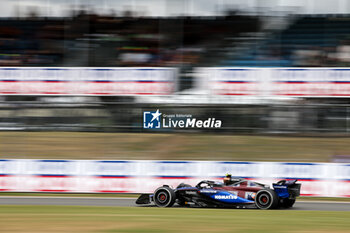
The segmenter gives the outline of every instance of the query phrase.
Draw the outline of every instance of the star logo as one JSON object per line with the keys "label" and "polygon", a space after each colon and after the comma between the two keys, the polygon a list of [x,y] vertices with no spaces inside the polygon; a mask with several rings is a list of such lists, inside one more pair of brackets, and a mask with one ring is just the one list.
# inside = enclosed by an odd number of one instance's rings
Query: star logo
{"label": "star logo", "polygon": [[156,109],[158,110],[154,113],[151,113],[151,114],[153,117],[151,121],[152,122],[156,119],[158,122],[159,120],[159,116],[163,113],[159,113],[159,109]]}
{"label": "star logo", "polygon": [[147,111],[148,112],[143,112],[143,128],[148,129],[157,129],[161,128],[160,116],[162,115],[161,111],[160,113],[158,108],[157,111],[153,112]]}

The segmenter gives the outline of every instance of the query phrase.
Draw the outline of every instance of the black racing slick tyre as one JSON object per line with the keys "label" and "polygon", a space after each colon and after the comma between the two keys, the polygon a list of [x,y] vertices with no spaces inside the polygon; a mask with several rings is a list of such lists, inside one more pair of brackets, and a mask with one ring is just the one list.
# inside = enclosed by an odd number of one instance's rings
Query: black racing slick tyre
{"label": "black racing slick tyre", "polygon": [[176,199],[176,195],[174,191],[170,187],[162,186],[164,187],[160,187],[154,191],[154,203],[159,207],[170,207],[174,204]]}
{"label": "black racing slick tyre", "polygon": [[256,194],[255,201],[255,205],[260,209],[273,209],[277,207],[279,202],[277,194],[273,190],[269,189],[261,189],[263,190],[259,190]]}

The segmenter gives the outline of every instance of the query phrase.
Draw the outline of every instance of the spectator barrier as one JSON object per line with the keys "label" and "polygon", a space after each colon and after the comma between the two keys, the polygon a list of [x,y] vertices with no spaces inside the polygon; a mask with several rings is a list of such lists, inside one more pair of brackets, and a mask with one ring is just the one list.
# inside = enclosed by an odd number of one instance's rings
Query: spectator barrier
{"label": "spectator barrier", "polygon": [[177,70],[174,68],[85,68],[39,68],[41,67],[29,68],[9,67],[7,68],[0,68],[0,95],[96,95],[100,96],[139,95],[169,95],[176,91],[176,86]]}
{"label": "spectator barrier", "polygon": [[207,90],[211,95],[232,95],[255,96],[277,97],[282,96],[309,97],[350,97],[350,69],[346,68],[198,68],[196,74],[196,88]]}
{"label": "spectator barrier", "polygon": [[207,179],[220,181],[226,173],[230,173],[234,176],[241,177],[269,184],[280,179],[298,179],[302,184],[301,195],[306,196],[350,197],[350,163],[289,163],[267,162],[231,162],[209,161],[155,161],[151,160],[139,161],[135,160],[121,161],[75,160],[38,160],[2,159],[0,163],[0,191],[15,192],[68,192],[91,193],[151,193],[159,186],[166,184],[176,187],[179,183],[184,182],[193,185],[202,180]]}
{"label": "spectator barrier", "polygon": [[[144,95],[168,95],[173,94],[177,91],[178,81],[178,73],[176,68],[54,68],[26,67],[5,67],[0,69],[0,95],[86,95],[109,96],[129,95],[133,96]],[[346,68],[198,68],[195,73],[195,87],[204,90],[213,95],[265,96],[270,97],[288,96],[303,97],[350,97],[350,69]]]}

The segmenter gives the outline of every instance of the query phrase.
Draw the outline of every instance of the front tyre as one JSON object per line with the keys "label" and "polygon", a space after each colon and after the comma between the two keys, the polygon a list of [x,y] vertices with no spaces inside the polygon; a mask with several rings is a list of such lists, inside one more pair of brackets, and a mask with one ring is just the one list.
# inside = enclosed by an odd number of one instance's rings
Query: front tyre
{"label": "front tyre", "polygon": [[160,187],[154,191],[154,203],[159,207],[170,207],[174,204],[176,199],[176,195],[174,191],[169,187],[163,186],[164,187]]}
{"label": "front tyre", "polygon": [[276,193],[273,190],[269,189],[261,189],[263,190],[259,190],[256,194],[255,201],[255,205],[260,209],[272,209],[277,207],[278,203],[278,197]]}

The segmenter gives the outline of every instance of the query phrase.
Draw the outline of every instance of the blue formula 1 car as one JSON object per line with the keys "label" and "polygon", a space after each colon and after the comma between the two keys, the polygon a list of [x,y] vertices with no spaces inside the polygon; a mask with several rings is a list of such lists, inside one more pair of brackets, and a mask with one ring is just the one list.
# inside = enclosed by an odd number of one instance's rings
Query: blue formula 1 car
{"label": "blue formula 1 car", "polygon": [[196,207],[210,207],[233,208],[255,208],[264,209],[285,208],[289,208],[293,206],[297,197],[300,195],[301,184],[296,183],[298,180],[281,180],[278,182],[273,184],[273,189],[271,189],[266,185],[256,182],[243,179],[234,179],[229,176],[224,178],[224,183],[205,180],[200,182],[194,187],[187,184],[181,183],[177,188],[173,189],[167,185],[157,188],[153,194],[143,194],[137,199],[136,204],[149,204],[153,202],[157,207],[171,207],[176,203],[181,206]]}

